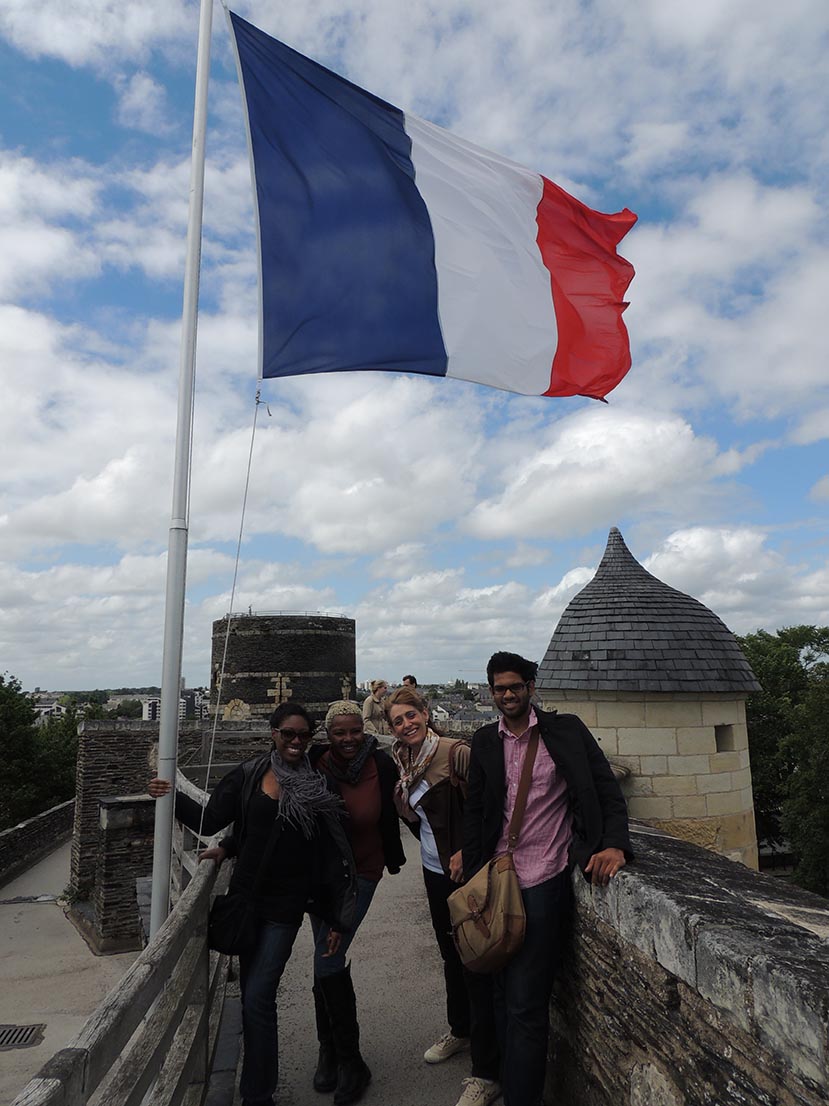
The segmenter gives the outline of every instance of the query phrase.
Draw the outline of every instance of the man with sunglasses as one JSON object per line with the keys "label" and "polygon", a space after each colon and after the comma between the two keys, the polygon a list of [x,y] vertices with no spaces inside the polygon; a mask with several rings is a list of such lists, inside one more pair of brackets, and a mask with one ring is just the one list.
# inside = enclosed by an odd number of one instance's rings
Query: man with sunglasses
{"label": "man with sunglasses", "polygon": [[625,802],[609,764],[587,727],[575,716],[545,711],[533,704],[537,664],[514,653],[497,652],[489,660],[486,677],[501,720],[479,729],[473,737],[464,820],[463,870],[466,880],[507,846],[507,832],[530,739],[537,727],[539,736],[520,835],[513,856],[525,906],[526,926],[523,948],[493,979],[496,1022],[502,1054],[502,1086],[505,1106],[541,1106],[546,1067],[550,998],[571,911],[571,867],[577,864],[594,884],[605,885],[632,857]]}

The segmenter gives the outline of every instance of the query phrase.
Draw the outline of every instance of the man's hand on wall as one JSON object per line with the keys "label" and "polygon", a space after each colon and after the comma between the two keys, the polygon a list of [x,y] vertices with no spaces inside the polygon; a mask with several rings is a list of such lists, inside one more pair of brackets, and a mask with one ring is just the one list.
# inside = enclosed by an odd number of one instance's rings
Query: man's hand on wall
{"label": "man's hand on wall", "polygon": [[621,849],[607,848],[592,855],[584,871],[590,875],[592,884],[604,886],[609,882],[626,863],[624,854]]}

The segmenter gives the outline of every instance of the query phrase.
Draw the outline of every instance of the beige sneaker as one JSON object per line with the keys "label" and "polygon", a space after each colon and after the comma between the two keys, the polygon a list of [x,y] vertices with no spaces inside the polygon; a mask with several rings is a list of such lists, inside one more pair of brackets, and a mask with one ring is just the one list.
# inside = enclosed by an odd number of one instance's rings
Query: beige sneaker
{"label": "beige sneaker", "polygon": [[443,1062],[458,1052],[468,1049],[470,1045],[470,1038],[457,1038],[451,1032],[447,1032],[424,1053],[424,1059],[427,1063],[434,1064]]}
{"label": "beige sneaker", "polygon": [[463,1080],[464,1089],[458,1101],[456,1106],[487,1106],[501,1096],[501,1087],[499,1083],[477,1077],[468,1077]]}

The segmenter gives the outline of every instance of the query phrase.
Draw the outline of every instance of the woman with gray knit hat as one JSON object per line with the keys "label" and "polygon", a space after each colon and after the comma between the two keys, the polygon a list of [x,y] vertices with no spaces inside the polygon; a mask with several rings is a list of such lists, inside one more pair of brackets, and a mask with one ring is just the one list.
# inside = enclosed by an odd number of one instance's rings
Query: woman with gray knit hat
{"label": "woman with gray knit hat", "polygon": [[399,777],[393,760],[378,747],[377,737],[365,731],[360,704],[343,699],[330,705],[324,722],[330,745],[311,747],[311,763],[326,777],[329,787],[340,795],[348,813],[345,826],[352,848],[357,875],[357,905],[350,931],[343,934],[337,951],[330,953],[330,927],[310,909],[315,943],[313,988],[319,1045],[319,1059],[312,1083],[316,1091],[334,1091],[335,1106],[346,1106],[360,1100],[372,1076],[360,1053],[356,1001],[346,955],[356,932],[369,907],[385,867],[395,875],[405,862],[393,793]]}

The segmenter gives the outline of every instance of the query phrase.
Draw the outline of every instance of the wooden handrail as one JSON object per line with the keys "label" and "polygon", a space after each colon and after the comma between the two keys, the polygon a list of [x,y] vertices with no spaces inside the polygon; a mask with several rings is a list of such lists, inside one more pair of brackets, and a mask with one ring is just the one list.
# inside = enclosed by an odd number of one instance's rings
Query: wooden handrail
{"label": "wooden handrail", "polygon": [[[211,1002],[222,1002],[228,958],[207,951],[207,920],[211,896],[219,875],[215,862],[200,863],[176,905],[155,936],[97,1008],[74,1039],[50,1059],[15,1099],[11,1106],[85,1106],[93,1093],[101,1087],[101,1103],[117,1106],[140,1102],[155,1080],[165,1084],[158,1097],[170,1106],[202,1099],[188,1076],[205,1089],[218,1018],[211,1015]],[[166,1054],[176,1057],[182,1071],[172,1073],[168,1062],[160,1069],[159,1060]]]}

